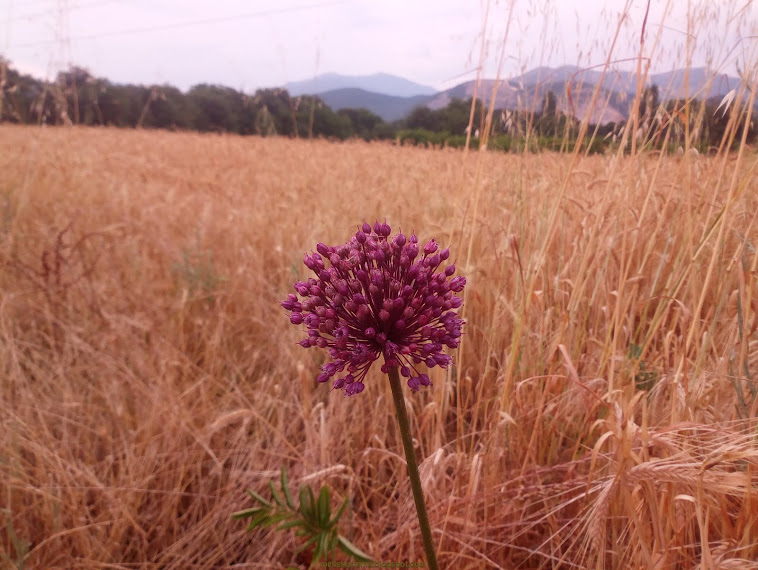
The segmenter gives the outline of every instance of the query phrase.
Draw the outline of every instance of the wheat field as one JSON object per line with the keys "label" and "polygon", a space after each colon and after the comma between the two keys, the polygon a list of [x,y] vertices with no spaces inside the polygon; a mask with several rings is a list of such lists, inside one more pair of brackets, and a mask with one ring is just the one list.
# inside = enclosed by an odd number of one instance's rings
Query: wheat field
{"label": "wheat field", "polygon": [[325,355],[296,345],[302,334],[278,304],[307,272],[301,258],[319,243],[343,244],[363,221],[381,221],[450,247],[459,274],[467,276],[464,337],[450,370],[432,369],[433,387],[406,395],[439,562],[445,568],[758,568],[758,408],[758,254],[758,185],[754,150],[710,156],[615,156],[527,155],[407,148],[390,145],[103,129],[0,126],[0,503],[3,564],[32,568],[268,568],[307,563],[292,532],[250,532],[229,514],[249,506],[248,488],[264,494],[283,466],[294,484],[329,485],[336,500],[350,499],[339,530],[378,561],[422,561],[423,552],[388,384],[377,368],[370,373],[365,392],[349,399],[314,380]]}

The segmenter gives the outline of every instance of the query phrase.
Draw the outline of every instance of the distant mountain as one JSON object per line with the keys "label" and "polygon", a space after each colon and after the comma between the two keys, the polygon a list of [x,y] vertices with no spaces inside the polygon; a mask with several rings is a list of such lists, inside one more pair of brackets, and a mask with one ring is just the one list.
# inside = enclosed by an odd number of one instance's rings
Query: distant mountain
{"label": "distant mountain", "polygon": [[[741,78],[720,74],[715,74],[706,68],[694,68],[689,70],[689,95],[699,97],[723,97],[731,90],[739,86],[741,82]],[[686,70],[679,69],[666,73],[656,74],[651,77],[651,83],[658,85],[661,89],[662,97],[665,92],[666,98],[683,98],[685,94],[685,82]],[[709,80],[711,85],[707,90]]]}
{"label": "distant mountain", "polygon": [[[610,91],[625,92],[631,94],[635,93],[637,86],[637,72],[608,70],[604,77],[601,70],[583,70],[576,66],[563,66],[558,68],[540,67],[508,80],[509,85],[524,88],[547,83],[570,82],[574,85],[596,85],[603,77],[603,88]],[[690,69],[688,79],[690,95],[702,96],[706,91],[710,80],[709,97],[723,96],[741,83],[741,79],[724,74],[716,74],[704,67]],[[646,85],[658,84],[662,99],[685,97],[685,78],[688,70],[678,69],[673,71],[649,75]]]}
{"label": "distant mountain", "polygon": [[[581,72],[578,66],[566,65],[558,68],[543,67],[539,67],[529,71],[520,76],[515,77],[508,80],[511,85],[522,88],[544,83],[563,82],[577,79],[576,74]],[[577,78],[582,80],[582,77]]]}
{"label": "distant mountain", "polygon": [[365,108],[380,116],[385,121],[390,122],[404,118],[416,107],[425,105],[433,96],[427,95],[418,95],[410,97],[396,97],[356,88],[343,88],[325,92],[318,95],[332,110],[339,110],[345,108]]}
{"label": "distant mountain", "polygon": [[[603,76],[602,72],[595,70],[582,70],[575,66],[564,66],[557,68],[541,67],[501,82],[498,87],[495,107],[502,109],[517,109],[539,111],[546,92],[553,91],[557,99],[557,110],[583,120],[590,107],[596,85],[603,79],[597,101],[591,112],[590,124],[624,121],[627,117],[637,88],[636,73],[610,70]],[[741,79],[722,74],[714,74],[705,68],[692,68],[687,75],[686,70],[650,75],[646,85],[658,85],[661,100],[684,98],[685,86],[689,84],[689,95],[697,97],[722,97],[731,90],[739,86]],[[427,105],[432,109],[445,108],[453,98],[467,99],[473,96],[475,81],[458,85],[431,98]],[[495,80],[481,80],[476,94],[487,106],[490,102]]]}
{"label": "distant mountain", "polygon": [[[557,100],[557,110],[582,120],[589,109],[595,86],[589,83],[573,83],[569,100],[566,87],[568,81],[557,81],[527,85],[522,88],[513,86],[512,81],[499,83],[496,97],[495,108],[503,109],[540,111],[546,92],[553,91]],[[593,109],[590,118],[592,124],[624,121],[628,112],[626,101],[631,99],[628,94],[602,89],[597,103]],[[467,99],[473,96],[475,82],[471,81],[457,86],[432,98],[427,105],[432,109],[440,109],[446,107],[454,98]],[[490,104],[495,80],[481,80],[476,94],[486,106]]]}
{"label": "distant mountain", "polygon": [[[637,86],[636,72],[611,70],[584,70],[576,66],[567,65],[556,68],[539,67],[499,83],[495,107],[501,109],[540,110],[545,93],[552,91],[556,95],[558,111],[583,119],[590,108],[595,86],[602,80],[601,89],[596,103],[591,112],[590,120],[592,124],[624,121],[628,116]],[[475,81],[465,82],[443,92],[436,92],[432,89],[392,75],[382,74],[360,77],[341,76],[336,74],[325,74],[308,81],[288,84],[288,88],[293,96],[306,93],[317,94],[333,109],[352,108],[367,108],[388,122],[406,117],[416,106],[425,105],[432,109],[444,109],[454,98],[467,99],[473,96]],[[689,95],[697,97],[721,97],[740,85],[741,79],[723,74],[714,74],[705,67],[687,70],[681,69],[649,76],[646,85],[658,85],[661,100],[684,98],[687,85]],[[479,82],[477,96],[488,106],[496,81],[484,79]]]}
{"label": "distant mountain", "polygon": [[291,96],[308,95],[318,95],[334,90],[351,88],[396,97],[409,97],[421,95],[435,95],[436,90],[428,86],[422,85],[394,75],[382,73],[364,76],[348,76],[331,73],[326,73],[304,81],[291,82],[285,85]]}

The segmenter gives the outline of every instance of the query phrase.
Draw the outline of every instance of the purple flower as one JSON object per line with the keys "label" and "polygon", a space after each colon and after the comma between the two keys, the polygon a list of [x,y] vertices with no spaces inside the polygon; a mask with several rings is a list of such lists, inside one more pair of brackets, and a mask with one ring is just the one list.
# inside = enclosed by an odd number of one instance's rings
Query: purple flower
{"label": "purple flower", "polygon": [[366,222],[347,244],[336,246],[317,245],[317,252],[305,255],[304,263],[317,277],[295,283],[294,287],[299,296],[290,293],[282,305],[290,313],[290,322],[307,326],[307,337],[300,341],[301,346],[327,348],[333,361],[323,365],[317,381],[325,382],[336,376],[334,388],[343,389],[346,395],[359,394],[364,388],[363,381],[372,363],[383,355],[382,371],[386,373],[396,366],[413,391],[431,384],[429,377],[418,370],[419,365],[448,367],[452,359],[442,352],[444,347],[455,349],[459,345],[463,321],[455,311],[463,302],[456,294],[463,290],[466,280],[460,276],[451,278],[455,271],[455,265],[440,266],[449,258],[449,249],[440,250],[433,239],[420,249],[415,234],[407,237],[400,233],[390,238],[391,226],[377,222],[372,229]]}

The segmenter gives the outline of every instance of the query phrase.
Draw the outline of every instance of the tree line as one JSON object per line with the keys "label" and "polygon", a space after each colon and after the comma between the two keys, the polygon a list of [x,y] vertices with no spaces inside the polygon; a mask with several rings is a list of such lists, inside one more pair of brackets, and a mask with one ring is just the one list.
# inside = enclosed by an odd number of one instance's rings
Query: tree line
{"label": "tree line", "polygon": [[0,121],[23,124],[46,124],[55,125],[76,124],[236,133],[243,135],[317,137],[344,139],[358,137],[369,139],[394,138],[394,130],[377,115],[364,109],[347,109],[334,112],[317,97],[305,96],[294,98],[284,89],[259,89],[252,95],[224,86],[205,84],[195,85],[185,93],[171,85],[150,85],[119,84],[94,76],[85,69],[74,67],[58,73],[54,81],[43,81],[17,71],[6,61],[0,61]]}
{"label": "tree line", "polygon": [[[557,97],[552,90],[544,94],[541,107],[537,111],[495,109],[491,121],[486,121],[488,109],[478,100],[473,108],[472,133],[467,132],[472,113],[472,100],[453,99],[445,108],[416,107],[405,119],[389,123],[367,109],[342,109],[335,112],[317,96],[291,97],[285,89],[260,89],[250,94],[219,85],[199,84],[184,92],[170,85],[150,85],[119,84],[94,76],[84,68],[73,67],[59,73],[54,81],[44,81],[19,72],[0,56],[0,122],[59,125],[74,124],[234,133],[248,135],[338,139],[395,140],[403,144],[462,147],[467,141],[476,145],[487,126],[488,147],[512,151],[535,150],[572,150],[579,130],[579,121],[558,110]],[[685,137],[702,150],[719,146],[724,138],[734,107],[718,108],[720,100],[660,101],[658,87],[646,88],[640,100],[636,136],[644,148],[662,148],[664,143],[673,148],[682,144]],[[622,136],[627,125],[610,123],[599,126],[591,125],[584,143],[588,152],[601,152],[631,138]],[[755,142],[756,130],[751,127],[747,141]]]}

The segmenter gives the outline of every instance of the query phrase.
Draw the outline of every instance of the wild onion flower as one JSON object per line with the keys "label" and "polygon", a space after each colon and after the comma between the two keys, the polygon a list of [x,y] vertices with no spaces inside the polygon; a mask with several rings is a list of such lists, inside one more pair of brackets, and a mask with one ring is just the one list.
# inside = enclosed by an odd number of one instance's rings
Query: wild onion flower
{"label": "wild onion flower", "polygon": [[414,447],[399,376],[407,377],[407,384],[414,391],[431,384],[429,377],[418,369],[419,365],[448,367],[451,360],[442,347],[456,349],[459,345],[463,321],[455,311],[463,303],[458,295],[466,284],[465,277],[454,277],[455,264],[441,266],[449,259],[449,249],[438,251],[438,244],[432,239],[421,249],[414,233],[407,238],[400,232],[392,238],[389,224],[376,222],[373,228],[366,222],[347,244],[334,247],[318,243],[317,252],[305,255],[304,263],[317,277],[295,283],[296,294],[289,294],[282,306],[290,312],[290,322],[307,327],[307,337],[300,341],[300,346],[326,348],[333,360],[323,365],[317,381],[325,382],[338,375],[332,386],[352,396],[363,391],[365,377],[372,363],[383,355],[382,372],[388,375],[406,457],[406,464],[414,497],[429,569],[437,570],[438,566]]}
{"label": "wild onion flower", "polygon": [[429,368],[436,366],[447,368],[452,359],[442,351],[444,347],[455,349],[459,345],[463,321],[455,311],[463,301],[454,294],[462,291],[466,282],[465,277],[454,277],[455,264],[443,266],[450,254],[448,249],[440,250],[433,239],[420,249],[416,235],[405,236],[401,232],[392,237],[389,224],[376,222],[372,228],[365,222],[347,244],[337,246],[317,245],[317,252],[304,255],[304,263],[317,277],[295,283],[294,287],[299,296],[291,293],[281,305],[290,312],[290,322],[307,326],[307,337],[300,341],[300,346],[326,348],[333,360],[322,366],[318,381],[324,383],[337,376],[332,386],[348,395],[359,394],[364,388],[364,379],[372,363],[383,355],[382,373],[398,367],[412,391],[431,384],[430,378],[417,367],[423,363]]}

